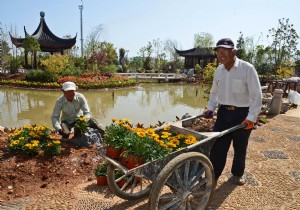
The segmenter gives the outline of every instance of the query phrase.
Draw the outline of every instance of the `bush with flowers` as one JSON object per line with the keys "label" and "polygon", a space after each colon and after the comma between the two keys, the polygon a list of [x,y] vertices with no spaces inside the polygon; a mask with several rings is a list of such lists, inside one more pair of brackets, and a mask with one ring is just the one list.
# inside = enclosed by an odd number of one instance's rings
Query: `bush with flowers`
{"label": "bush with flowers", "polygon": [[51,155],[56,155],[60,154],[61,144],[60,140],[56,139],[56,136],[50,134],[51,130],[47,126],[31,125],[26,125],[19,129],[10,130],[13,132],[8,135],[10,139],[8,143],[8,148],[11,152],[16,153],[24,153],[30,156],[34,156],[36,155],[45,153]]}
{"label": "bush with flowers", "polygon": [[157,130],[151,127],[149,128],[144,128],[139,124],[135,128],[128,119],[119,120],[113,117],[112,121],[113,123],[106,127],[106,133],[104,137],[104,140],[107,145],[112,146],[112,145],[117,148],[125,150],[122,155],[126,157],[132,154],[144,158],[146,162],[165,157],[170,153],[174,151],[178,150],[195,143],[199,141],[192,135],[176,134],[171,131],[171,126],[165,126],[164,128]]}

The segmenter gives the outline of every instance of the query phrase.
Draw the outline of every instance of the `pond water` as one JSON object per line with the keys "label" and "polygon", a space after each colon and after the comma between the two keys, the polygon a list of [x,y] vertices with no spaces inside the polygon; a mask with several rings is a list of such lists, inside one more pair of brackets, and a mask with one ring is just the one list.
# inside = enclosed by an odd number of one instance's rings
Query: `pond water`
{"label": "pond water", "polygon": [[[176,120],[176,116],[180,118],[186,113],[193,115],[201,114],[208,101],[204,97],[204,89],[202,85],[179,84],[159,83],[146,83],[136,87],[128,88],[124,89],[87,91],[78,89],[78,92],[83,93],[87,99],[91,110],[91,115],[103,126],[108,125],[113,117],[120,119],[127,118],[134,124],[141,123],[145,126],[154,125],[159,122],[168,122]],[[57,99],[62,93],[60,90],[42,90],[20,89],[8,88],[0,87],[0,126],[11,128],[18,128],[28,124],[47,125],[52,129],[51,116],[53,108]]]}

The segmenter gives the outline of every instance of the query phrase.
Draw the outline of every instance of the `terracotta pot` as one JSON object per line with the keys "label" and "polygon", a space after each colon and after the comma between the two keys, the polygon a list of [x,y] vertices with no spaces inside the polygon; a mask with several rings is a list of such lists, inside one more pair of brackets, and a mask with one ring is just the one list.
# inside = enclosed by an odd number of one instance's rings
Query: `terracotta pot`
{"label": "terracotta pot", "polygon": [[115,159],[120,157],[121,151],[120,149],[117,149],[113,147],[108,146],[106,149],[106,154],[107,156]]}
{"label": "terracotta pot", "polygon": [[108,184],[107,181],[107,176],[98,176],[97,179],[97,185],[102,186],[104,186]]}
{"label": "terracotta pot", "polygon": [[120,164],[123,166],[127,167],[128,161],[126,158],[127,157],[122,157],[120,160]]}
{"label": "terracotta pot", "polygon": [[132,169],[143,164],[145,160],[146,159],[133,155],[130,154],[129,157],[128,164],[127,162],[127,167],[128,169]]}
{"label": "terracotta pot", "polygon": [[121,188],[125,185],[126,181],[126,179],[121,179],[123,180],[119,180],[121,181],[117,183],[120,188]]}

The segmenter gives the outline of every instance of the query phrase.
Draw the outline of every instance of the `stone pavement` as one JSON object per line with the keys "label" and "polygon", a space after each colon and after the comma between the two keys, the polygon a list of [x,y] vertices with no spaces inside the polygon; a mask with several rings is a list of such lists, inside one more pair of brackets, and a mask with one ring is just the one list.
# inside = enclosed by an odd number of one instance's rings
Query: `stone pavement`
{"label": "stone pavement", "polygon": [[[300,108],[296,109],[290,110],[285,114],[278,115],[271,119],[269,123],[260,127],[252,132],[249,143],[246,169],[245,176],[248,184],[241,186],[236,186],[229,181],[233,153],[231,148],[228,156],[228,160],[223,174],[220,178],[209,209],[239,209],[243,210],[286,209],[300,210]],[[26,210],[43,209],[52,209],[71,210],[76,209],[81,210],[102,209],[111,210],[134,209],[147,209],[147,198],[134,201],[126,201],[112,194],[107,187],[97,187],[94,181],[77,186],[75,189],[68,189],[58,192],[50,192],[33,197],[18,199],[5,203],[0,204],[0,210],[11,210],[22,209]]]}

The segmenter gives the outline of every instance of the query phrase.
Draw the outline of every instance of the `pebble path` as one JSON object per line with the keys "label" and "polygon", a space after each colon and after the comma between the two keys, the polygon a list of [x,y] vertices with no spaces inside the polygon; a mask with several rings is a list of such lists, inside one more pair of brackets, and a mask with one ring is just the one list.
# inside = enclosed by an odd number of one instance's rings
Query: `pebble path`
{"label": "pebble path", "polygon": [[[230,169],[233,155],[232,148],[229,152],[226,167],[218,182],[218,184],[213,196],[209,209],[238,209],[253,210],[276,209],[289,209],[300,210],[300,110],[298,107],[295,112],[278,115],[271,119],[269,123],[260,127],[252,132],[249,143],[246,170],[245,175],[247,184],[243,186],[237,186],[231,183],[230,178]],[[33,197],[28,197],[14,200],[4,203],[0,203],[0,210],[78,210],[90,210],[95,209],[100,210],[141,209],[147,209],[148,198],[132,201],[124,200],[112,194],[108,187],[98,187],[94,181],[78,185],[76,188],[50,192]]]}

